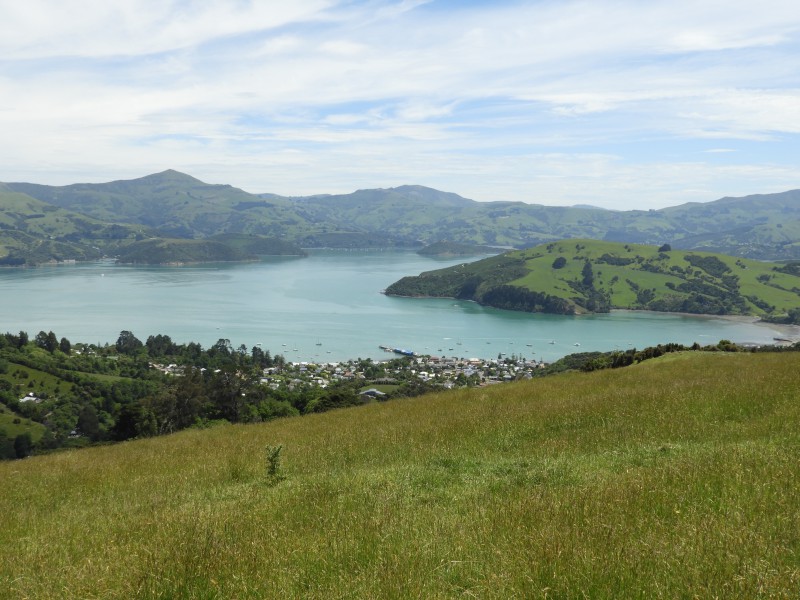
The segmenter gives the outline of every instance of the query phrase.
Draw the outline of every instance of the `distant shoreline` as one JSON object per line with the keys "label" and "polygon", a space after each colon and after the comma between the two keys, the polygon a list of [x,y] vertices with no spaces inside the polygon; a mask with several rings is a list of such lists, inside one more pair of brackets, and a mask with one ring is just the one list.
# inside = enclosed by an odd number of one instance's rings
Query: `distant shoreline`
{"label": "distant shoreline", "polygon": [[757,325],[763,327],[767,327],[781,333],[781,340],[775,339],[777,346],[781,343],[788,344],[800,342],[800,325],[782,324],[768,322],[761,319],[760,317],[752,315],[716,315],[692,313],[649,311],[634,310],[632,309],[613,309],[609,312],[627,312],[636,313],[651,312],[654,314],[667,314],[679,316],[712,319],[722,319],[735,322]]}

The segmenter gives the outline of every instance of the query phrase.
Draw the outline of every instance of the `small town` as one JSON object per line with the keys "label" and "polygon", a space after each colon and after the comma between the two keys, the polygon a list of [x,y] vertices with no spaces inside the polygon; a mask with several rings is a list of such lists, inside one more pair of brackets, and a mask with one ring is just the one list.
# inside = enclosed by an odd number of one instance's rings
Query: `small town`
{"label": "small town", "polygon": [[[414,355],[380,361],[369,359],[358,359],[339,362],[287,362],[263,369],[260,383],[274,390],[285,389],[290,391],[307,386],[323,388],[346,381],[363,383],[361,395],[378,399],[411,382],[421,383],[433,388],[450,389],[458,387],[478,387],[532,378],[535,372],[546,367],[547,363],[513,355],[509,357],[502,356],[496,359],[489,359],[418,355]],[[183,367],[176,364],[149,363],[151,367],[166,374],[177,375],[183,373]]]}
{"label": "small town", "polygon": [[534,371],[545,367],[546,363],[514,357],[488,360],[475,358],[424,356],[415,356],[402,359],[375,362],[369,359],[343,362],[314,364],[305,362],[289,363],[279,372],[274,368],[264,370],[263,383],[275,389],[281,386],[295,386],[309,383],[323,388],[333,383],[344,380],[363,380],[365,384],[378,386],[362,391],[363,395],[382,396],[381,386],[391,386],[414,379],[427,384],[448,389],[467,386],[481,386],[531,378]]}

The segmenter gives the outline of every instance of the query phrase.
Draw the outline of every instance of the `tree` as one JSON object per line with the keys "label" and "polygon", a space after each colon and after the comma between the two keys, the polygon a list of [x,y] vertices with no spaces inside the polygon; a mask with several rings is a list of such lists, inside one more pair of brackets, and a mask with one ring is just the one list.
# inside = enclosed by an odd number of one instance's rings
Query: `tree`
{"label": "tree", "polygon": [[669,252],[673,249],[671,249],[671,245],[667,243],[665,243],[657,250],[660,252]]}
{"label": "tree", "polygon": [[185,347],[182,353],[185,357],[190,359],[195,360],[199,359],[203,353],[202,347],[199,343],[193,342],[189,342]]}
{"label": "tree", "polygon": [[17,458],[24,458],[30,455],[33,445],[32,438],[30,432],[26,432],[16,436],[14,443],[14,447]]}
{"label": "tree", "polygon": [[100,428],[98,416],[96,410],[93,405],[87,403],[81,410],[78,417],[77,428],[78,431],[93,441],[98,441],[100,438]]}
{"label": "tree", "polygon": [[591,262],[587,260],[584,265],[582,272],[582,281],[583,285],[590,289],[593,285],[594,281],[594,276],[592,267]]}
{"label": "tree", "polygon": [[206,411],[209,403],[206,392],[203,372],[199,369],[187,367],[182,376],[176,378],[167,389],[153,399],[152,407],[158,422],[158,428],[161,433],[168,433],[189,427],[199,419],[207,416]]}
{"label": "tree", "polygon": [[233,353],[233,348],[229,339],[220,338],[216,343],[212,345],[207,352],[207,355],[216,361],[227,359],[230,359]]}
{"label": "tree", "polygon": [[149,336],[145,343],[149,357],[161,357],[173,354],[175,350],[175,346],[170,337],[171,336],[159,334],[155,336]]}
{"label": "tree", "polygon": [[59,348],[62,353],[69,355],[71,352],[71,345],[70,341],[66,338],[62,337],[59,343]]}
{"label": "tree", "polygon": [[239,372],[231,365],[227,365],[219,371],[215,373],[209,382],[208,388],[208,396],[218,413],[220,417],[232,422],[238,422],[242,421],[243,410],[247,400],[247,382]]}
{"label": "tree", "polygon": [[112,431],[113,438],[118,441],[140,437],[147,437],[157,434],[155,417],[151,411],[145,409],[141,404],[135,402],[123,406],[120,412]]}
{"label": "tree", "polygon": [[46,349],[47,343],[47,332],[41,331],[34,337],[34,342],[38,348]]}
{"label": "tree", "polygon": [[17,457],[14,442],[14,440],[8,438],[6,432],[0,429],[0,460],[13,459]]}
{"label": "tree", "polygon": [[124,329],[120,334],[115,345],[117,352],[130,355],[137,353],[144,345],[139,339],[135,337],[133,333]]}
{"label": "tree", "polygon": [[567,262],[566,258],[562,256],[560,256],[554,260],[552,264],[552,268],[555,269],[560,269],[566,266]]}
{"label": "tree", "polygon": [[348,383],[340,383],[325,389],[315,401],[310,403],[306,407],[306,412],[324,412],[332,409],[358,405],[361,401],[352,383]]}
{"label": "tree", "polygon": [[265,354],[263,350],[258,346],[253,346],[251,352],[253,366],[263,368],[265,361]]}

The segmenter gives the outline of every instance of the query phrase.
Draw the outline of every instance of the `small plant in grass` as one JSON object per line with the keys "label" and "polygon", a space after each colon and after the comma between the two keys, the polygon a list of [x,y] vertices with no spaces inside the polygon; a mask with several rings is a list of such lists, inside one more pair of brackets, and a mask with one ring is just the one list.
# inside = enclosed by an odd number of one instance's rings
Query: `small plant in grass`
{"label": "small plant in grass", "polygon": [[268,444],[265,449],[266,455],[266,481],[268,485],[275,485],[286,478],[282,470],[281,459],[282,445],[273,446]]}

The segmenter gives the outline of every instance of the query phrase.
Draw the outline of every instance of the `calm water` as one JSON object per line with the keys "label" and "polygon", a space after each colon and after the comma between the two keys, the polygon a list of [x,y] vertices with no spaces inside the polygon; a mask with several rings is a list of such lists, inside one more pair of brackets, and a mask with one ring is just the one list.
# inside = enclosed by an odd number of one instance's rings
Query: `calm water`
{"label": "calm water", "polygon": [[225,337],[235,346],[258,344],[291,360],[339,360],[358,357],[387,358],[378,345],[389,345],[437,355],[490,358],[502,352],[549,361],[576,351],[640,348],[670,341],[707,344],[726,338],[737,342],[771,343],[780,333],[767,327],[711,318],[628,312],[576,317],[523,314],[480,307],[474,303],[449,300],[392,298],[379,292],[400,277],[463,262],[434,260],[405,252],[355,251],[314,251],[309,258],[274,258],[258,263],[170,267],[133,267],[102,263],[22,269],[0,269],[0,331],[27,331],[32,338],[39,330],[52,331],[75,342],[114,343],[121,330],[130,330],[143,341],[151,334],[168,334],[177,342],[197,341],[206,347]]}

